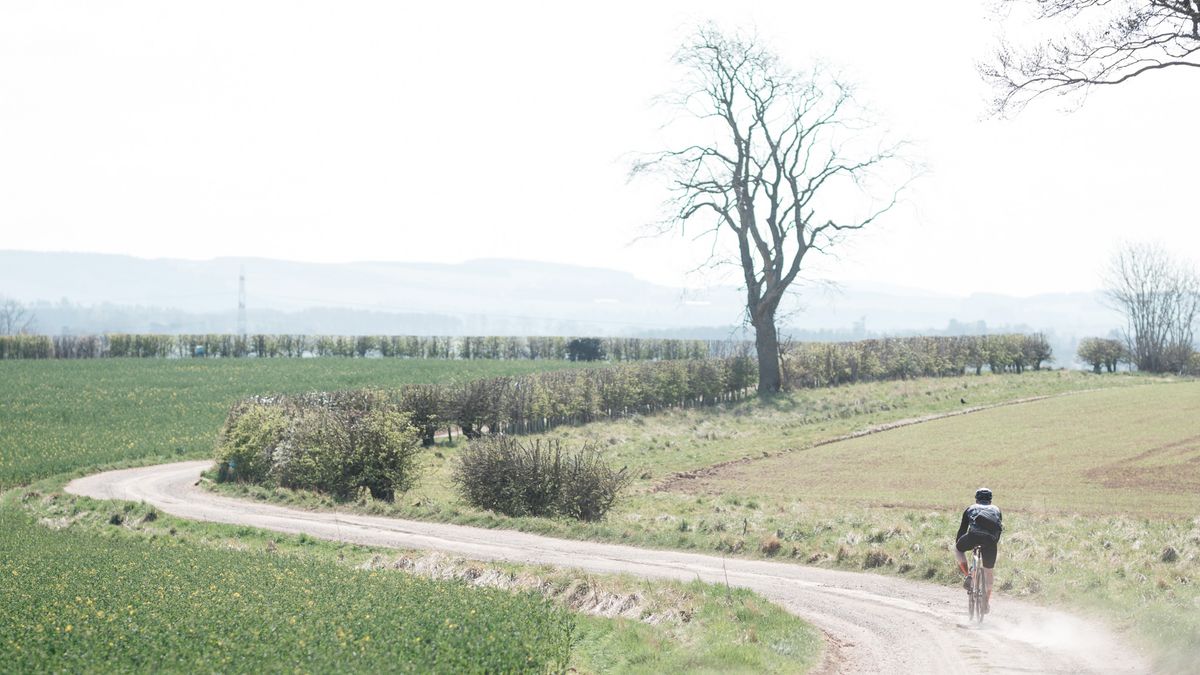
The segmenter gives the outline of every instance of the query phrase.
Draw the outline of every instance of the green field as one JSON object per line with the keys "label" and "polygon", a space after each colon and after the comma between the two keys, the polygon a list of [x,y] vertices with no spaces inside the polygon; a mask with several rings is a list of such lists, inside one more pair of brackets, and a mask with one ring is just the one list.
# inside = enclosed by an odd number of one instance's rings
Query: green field
{"label": "green field", "polygon": [[[62,494],[64,474],[80,474],[104,466],[210,455],[230,403],[252,393],[326,390],[505,375],[576,366],[565,362],[523,361],[508,362],[326,359],[189,361],[117,360],[0,363],[0,487],[27,486],[7,490],[0,518],[0,671],[271,671],[394,670],[411,663],[415,670],[513,671],[519,658],[531,669],[561,661],[562,604],[499,591],[482,593],[457,583],[414,582],[406,571],[359,572],[354,568],[376,552],[254,530],[176,520],[131,504],[108,504]],[[808,668],[821,652],[821,640],[811,626],[751,593],[704,585],[654,584],[588,576],[587,583],[629,587],[681,619],[654,624],[571,613],[576,630],[568,664],[577,671],[711,671],[794,672]],[[402,613],[404,607],[463,630],[408,646],[400,636],[422,637],[431,626]],[[580,581],[561,571],[554,582],[565,588]],[[491,656],[479,655],[479,641],[491,635]],[[503,616],[482,626],[492,607]],[[389,606],[376,611],[361,603],[374,601]]]}
{"label": "green field", "polygon": [[[573,625],[568,666],[576,672],[803,672],[815,663],[823,648],[819,633],[805,622],[751,592],[700,583],[654,582],[550,568],[468,561],[433,553],[401,552],[171,517],[145,505],[97,500],[26,488],[9,492],[0,506],[0,593],[0,625],[17,629],[0,634],[0,663],[21,664],[16,670],[304,672],[333,672],[344,661],[357,670],[500,672],[558,670],[562,663],[564,630]],[[591,597],[604,606],[632,607],[624,616],[609,618],[582,613]],[[378,644],[379,640],[398,642],[447,626],[451,634],[413,644]],[[498,582],[498,587],[472,588],[472,579]],[[364,642],[342,640],[342,635],[374,636]],[[232,646],[230,635],[253,637]],[[278,641],[272,639],[282,631],[293,633]],[[490,653],[479,656],[481,643]]]}
{"label": "green field", "polygon": [[0,489],[51,475],[114,463],[174,458],[201,458],[211,456],[216,432],[233,402],[247,395],[388,386],[513,375],[581,366],[566,361],[461,361],[323,358],[319,359],[203,359],[184,360],[118,359],[67,361],[0,361]]}
{"label": "green field", "polygon": [[154,672],[256,672],[309,671],[499,672],[560,670],[568,664],[572,622],[568,612],[537,596],[428,580],[404,574],[381,575],[300,557],[215,549],[182,544],[173,538],[118,542],[93,531],[53,531],[36,525],[15,510],[2,509],[0,521],[6,535],[0,538],[0,669],[9,672],[110,672],[131,669]]}

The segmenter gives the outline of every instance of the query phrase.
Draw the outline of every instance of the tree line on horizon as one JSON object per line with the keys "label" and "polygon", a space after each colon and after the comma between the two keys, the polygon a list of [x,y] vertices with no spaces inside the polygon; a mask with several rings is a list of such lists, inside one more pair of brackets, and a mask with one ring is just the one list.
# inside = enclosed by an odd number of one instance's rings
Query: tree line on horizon
{"label": "tree line on horizon", "polygon": [[901,380],[919,377],[944,377],[965,375],[972,371],[979,376],[986,370],[993,373],[1022,373],[1029,369],[1041,370],[1044,364],[1053,360],[1053,351],[1044,333],[965,336],[929,336],[871,339],[851,342],[783,344],[781,364],[782,376],[785,388],[811,388],[880,380]]}
{"label": "tree line on horizon", "polygon": [[113,334],[70,336],[24,335],[0,335],[0,359],[175,358],[290,358],[313,357],[525,360],[626,361],[718,358],[743,354],[749,347],[741,341],[692,339],[540,336],[461,336],[369,335],[349,336],[327,335],[264,335],[209,334],[195,335],[140,334]]}

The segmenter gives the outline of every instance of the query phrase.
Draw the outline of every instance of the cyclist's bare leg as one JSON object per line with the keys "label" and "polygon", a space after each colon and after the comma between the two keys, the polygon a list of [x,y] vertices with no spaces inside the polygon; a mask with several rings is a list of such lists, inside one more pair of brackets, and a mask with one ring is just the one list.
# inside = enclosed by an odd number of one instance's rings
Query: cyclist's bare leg
{"label": "cyclist's bare leg", "polygon": [[994,570],[991,568],[984,568],[985,595],[986,601],[990,606],[994,576]]}
{"label": "cyclist's bare leg", "polygon": [[969,574],[966,553],[958,550],[956,547],[955,552],[956,559],[960,570],[963,575],[966,576]]}

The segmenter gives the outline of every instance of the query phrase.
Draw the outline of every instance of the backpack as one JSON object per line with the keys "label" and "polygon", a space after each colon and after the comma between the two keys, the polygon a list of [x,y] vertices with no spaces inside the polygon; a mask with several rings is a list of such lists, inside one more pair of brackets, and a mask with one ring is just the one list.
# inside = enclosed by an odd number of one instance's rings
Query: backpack
{"label": "backpack", "polygon": [[998,540],[1003,528],[1001,523],[999,510],[993,507],[989,508],[973,508],[970,517],[968,531],[978,532],[988,535],[994,540]]}

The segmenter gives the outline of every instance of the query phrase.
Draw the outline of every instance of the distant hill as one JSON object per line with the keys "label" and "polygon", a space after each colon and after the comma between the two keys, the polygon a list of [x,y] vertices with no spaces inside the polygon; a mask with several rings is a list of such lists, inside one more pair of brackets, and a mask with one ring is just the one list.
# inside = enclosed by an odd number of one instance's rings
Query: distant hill
{"label": "distant hill", "polygon": [[[238,272],[246,272],[248,327],[252,332],[464,334],[576,334],[727,338],[741,321],[742,292],[735,288],[689,290],[660,286],[620,271],[541,262],[493,259],[454,264],[375,262],[320,264],[253,258],[222,258],[211,260],[147,259],[105,254],[0,251],[0,294],[33,304],[41,332],[232,332],[236,325]],[[883,334],[998,332],[1002,330],[1045,331],[1064,349],[1073,349],[1073,339],[1090,335],[1106,335],[1119,326],[1119,317],[1101,304],[1099,293],[1046,294],[1023,298],[988,294],[959,295],[893,286],[883,282],[853,282],[836,291],[821,287],[803,289],[798,297],[802,310],[784,318],[785,332],[801,339],[843,340]]]}
{"label": "distant hill", "polygon": [[273,313],[328,308],[372,314],[385,323],[380,314],[448,316],[460,319],[485,317],[500,330],[528,333],[559,332],[563,324],[605,333],[734,322],[738,319],[737,292],[731,288],[699,293],[653,285],[624,272],[547,263],[503,260],[479,260],[456,265],[374,262],[322,264],[251,258],[222,258],[206,261],[144,259],[115,255],[0,251],[0,294],[22,300],[56,302],[65,297],[71,304],[171,308],[191,313],[235,315],[239,271],[245,269],[250,327],[280,323]]}

